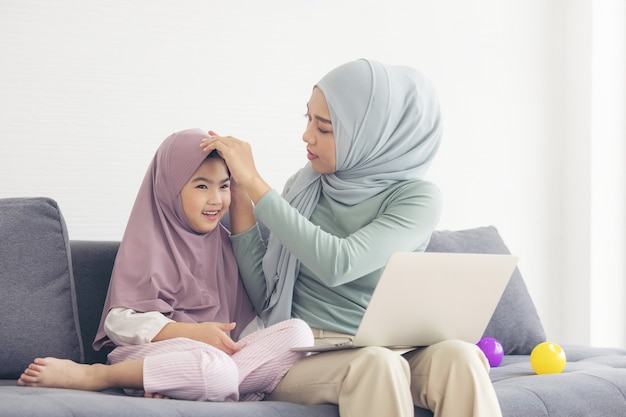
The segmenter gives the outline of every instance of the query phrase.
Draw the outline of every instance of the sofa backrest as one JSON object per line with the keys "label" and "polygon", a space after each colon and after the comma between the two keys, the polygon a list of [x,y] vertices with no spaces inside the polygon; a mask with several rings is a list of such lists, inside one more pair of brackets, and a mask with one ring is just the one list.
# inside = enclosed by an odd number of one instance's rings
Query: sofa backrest
{"label": "sofa backrest", "polygon": [[[0,362],[0,377],[15,377],[34,357],[48,355],[67,357],[88,363],[105,362],[108,350],[96,352],[91,347],[99,324],[113,266],[119,245],[117,241],[68,240],[66,228],[58,207],[52,199],[0,199],[0,257],[1,277],[0,311],[3,315],[0,336],[0,356],[7,359],[6,363]],[[519,270],[516,269],[484,334],[498,339],[507,354],[528,354],[539,343],[545,341],[545,335],[534,305]],[[440,252],[509,253],[496,228],[491,226],[455,231],[440,230],[433,233],[427,251]],[[269,231],[261,224],[262,236],[267,237]],[[27,336],[28,341],[20,341]]]}
{"label": "sofa backrest", "polygon": [[[536,309],[519,269],[515,268],[507,286],[483,335],[495,338],[501,343],[505,354],[513,354],[528,355],[536,345],[546,340],[545,333]],[[435,252],[482,253],[505,254],[510,253],[498,231],[493,225],[462,230],[440,230],[434,232],[426,251]]]}
{"label": "sofa backrest", "polygon": [[[78,302],[79,315],[85,353],[85,359],[88,363],[105,361],[107,351],[95,352],[91,347],[99,323],[113,264],[120,242],[71,241],[72,263]],[[506,354],[529,354],[535,346],[546,340],[543,327],[520,271],[516,268],[486,329],[484,335],[496,338],[502,345]],[[462,230],[438,230],[433,233],[427,251],[434,252],[510,253],[495,226],[486,226]],[[261,225],[262,235],[267,237],[268,233],[267,229]]]}
{"label": "sofa backrest", "polygon": [[110,349],[105,349],[95,352],[92,346],[100,321],[114,262],[120,243],[116,241],[93,241],[71,240],[70,244],[79,316],[86,363],[105,363],[107,355]]}

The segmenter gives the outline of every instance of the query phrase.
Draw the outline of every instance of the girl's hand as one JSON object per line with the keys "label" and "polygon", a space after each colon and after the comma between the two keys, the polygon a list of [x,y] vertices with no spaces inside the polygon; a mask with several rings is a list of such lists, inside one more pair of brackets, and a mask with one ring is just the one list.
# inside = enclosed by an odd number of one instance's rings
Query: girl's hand
{"label": "girl's hand", "polygon": [[212,322],[194,323],[172,322],[165,325],[157,335],[151,340],[154,341],[166,340],[179,337],[183,337],[209,344],[231,355],[241,349],[228,335],[226,332],[230,331],[235,328],[236,323],[226,323]]}
{"label": "girl's hand", "polygon": [[228,335],[227,332],[235,328],[236,323],[203,322],[199,324],[197,337],[192,337],[195,339],[213,346],[223,351],[229,355],[233,354],[241,349]]}

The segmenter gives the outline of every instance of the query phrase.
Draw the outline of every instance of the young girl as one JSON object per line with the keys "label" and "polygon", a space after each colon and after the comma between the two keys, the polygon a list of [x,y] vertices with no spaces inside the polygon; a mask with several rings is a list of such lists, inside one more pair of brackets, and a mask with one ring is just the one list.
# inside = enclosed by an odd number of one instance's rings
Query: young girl
{"label": "young girl", "polygon": [[230,204],[230,174],[224,161],[216,152],[207,155],[198,146],[208,135],[198,128],[173,133],[159,147],[139,190],[115,263],[99,329],[93,345],[97,351],[105,346],[116,346],[108,357],[110,364],[85,365],[57,358],[37,358],[19,378],[18,385],[100,390],[115,387],[143,391],[145,396],[210,401],[257,400],[272,391],[289,368],[302,354],[290,352],[292,347],[309,345],[314,341],[309,327],[301,320],[288,320],[258,331],[255,312],[241,282],[227,231],[220,223]]}
{"label": "young girl", "polygon": [[[256,170],[249,144],[235,138],[214,136],[202,145],[206,151],[218,150],[227,162],[238,189],[245,191],[243,200],[233,193],[233,207],[230,213],[235,253],[247,253],[239,265],[243,280],[255,306],[263,311],[260,316],[269,324],[292,317],[302,318],[312,327],[318,344],[350,339],[355,333],[385,264],[394,251],[424,251],[441,214],[442,197],[438,187],[423,178],[437,152],[442,134],[441,116],[437,95],[431,81],[412,68],[362,59],[343,64],[329,72],[313,87],[306,111],[307,124],[302,138],[306,145],[307,163],[287,181],[282,197],[266,183]],[[435,417],[501,417],[499,404],[488,374],[489,364],[477,345],[455,340],[448,340],[402,354],[378,346],[312,355],[297,362],[289,371],[271,395],[273,399],[309,404],[318,403],[338,403],[340,416],[381,416],[414,417],[414,405],[432,410]],[[261,240],[255,216],[271,230],[267,248]]]}

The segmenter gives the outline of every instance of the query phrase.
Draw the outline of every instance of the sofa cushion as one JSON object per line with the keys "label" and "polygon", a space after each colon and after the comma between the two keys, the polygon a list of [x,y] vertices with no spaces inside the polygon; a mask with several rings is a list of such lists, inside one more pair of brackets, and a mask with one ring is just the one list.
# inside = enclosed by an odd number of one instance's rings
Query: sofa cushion
{"label": "sofa cushion", "polygon": [[66,225],[56,202],[47,198],[10,198],[0,200],[0,309],[0,378],[17,378],[35,357],[50,356],[66,358],[81,362],[84,358],[79,326]]}
{"label": "sofa cushion", "polygon": [[500,403],[504,417],[561,417],[584,416],[626,416],[626,349],[620,348],[563,345],[562,347],[567,356],[567,363],[562,373],[537,375],[532,369],[529,355],[507,355],[499,367],[491,369],[490,376]]}
{"label": "sofa cushion", "polygon": [[[488,325],[484,335],[495,338],[502,344],[505,354],[528,355],[536,345],[546,340],[543,327],[527,288],[518,268],[516,268],[505,290]],[[497,254],[506,254],[510,253],[496,228],[492,226],[487,226],[470,229],[450,231],[446,230],[435,231],[426,250],[430,252],[490,253]]]}

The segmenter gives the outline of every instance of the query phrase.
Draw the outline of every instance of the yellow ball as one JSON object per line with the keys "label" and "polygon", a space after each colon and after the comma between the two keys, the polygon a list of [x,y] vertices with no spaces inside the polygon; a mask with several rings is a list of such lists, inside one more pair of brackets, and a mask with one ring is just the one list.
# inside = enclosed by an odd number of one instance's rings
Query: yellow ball
{"label": "yellow ball", "polygon": [[544,342],[537,345],[532,351],[530,357],[530,362],[533,369],[537,374],[552,374],[561,373],[565,367],[566,363],[566,356],[564,351],[558,344],[551,342]]}

